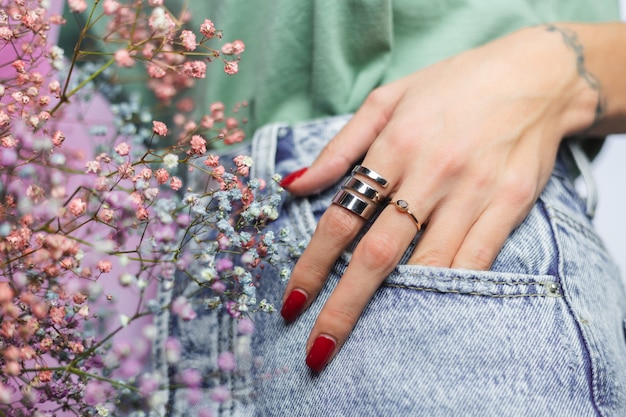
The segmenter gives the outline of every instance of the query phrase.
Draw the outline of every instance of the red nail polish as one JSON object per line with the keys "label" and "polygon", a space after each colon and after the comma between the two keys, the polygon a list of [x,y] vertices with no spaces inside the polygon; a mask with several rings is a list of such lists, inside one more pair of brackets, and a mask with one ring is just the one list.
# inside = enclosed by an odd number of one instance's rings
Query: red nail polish
{"label": "red nail polish", "polygon": [[315,340],[306,358],[306,363],[314,372],[320,372],[326,365],[335,349],[336,343],[334,339],[328,336],[320,335]]}
{"label": "red nail polish", "polygon": [[304,167],[287,175],[279,184],[281,187],[285,188],[287,187],[304,174],[308,169],[308,167]]}
{"label": "red nail polish", "polygon": [[308,297],[302,290],[296,289],[289,294],[283,305],[281,310],[281,314],[285,321],[290,322],[294,321],[298,317],[302,311],[306,303]]}

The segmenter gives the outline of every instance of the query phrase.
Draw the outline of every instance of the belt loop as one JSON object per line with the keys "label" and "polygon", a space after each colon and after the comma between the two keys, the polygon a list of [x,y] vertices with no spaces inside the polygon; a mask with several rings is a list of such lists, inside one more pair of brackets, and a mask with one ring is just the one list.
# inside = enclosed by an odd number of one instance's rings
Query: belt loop
{"label": "belt loop", "polygon": [[251,177],[258,178],[269,179],[275,172],[275,160],[278,137],[278,132],[285,124],[275,123],[258,129],[253,136],[251,147],[251,156],[254,162],[251,169]]}
{"label": "belt loop", "polygon": [[579,140],[569,140],[567,143],[572,159],[579,171],[586,188],[586,195],[585,199],[586,203],[586,215],[590,218],[594,218],[598,200],[597,186],[591,168],[591,163],[581,146]]}

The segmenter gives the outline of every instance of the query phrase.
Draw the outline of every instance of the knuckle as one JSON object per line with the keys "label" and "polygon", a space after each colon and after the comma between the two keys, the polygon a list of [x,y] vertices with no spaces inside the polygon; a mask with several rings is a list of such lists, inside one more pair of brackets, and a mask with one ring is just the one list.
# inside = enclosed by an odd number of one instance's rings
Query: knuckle
{"label": "knuckle", "polygon": [[438,267],[450,267],[450,255],[449,250],[440,247],[434,246],[430,246],[429,248],[425,249],[419,251],[418,255],[415,256],[415,262],[421,265],[427,266]]}
{"label": "knuckle", "polygon": [[528,207],[533,204],[537,196],[537,183],[532,181],[532,178],[525,175],[514,173],[510,173],[505,180],[505,184],[504,185],[506,192],[502,194],[505,199],[506,204],[512,207]]}
{"label": "knuckle", "polygon": [[341,242],[346,243],[354,237],[360,226],[360,218],[358,218],[356,214],[350,212],[338,206],[336,210],[328,210],[322,217],[316,232],[322,229],[332,242]]}
{"label": "knuckle", "polygon": [[296,282],[298,287],[302,287],[310,292],[310,293],[315,292],[324,284],[330,272],[330,266],[323,262],[319,262],[319,260],[303,256],[299,260],[294,268],[291,279],[291,281]]}
{"label": "knuckle", "polygon": [[488,270],[492,264],[495,258],[496,253],[485,246],[480,246],[471,248],[464,256],[467,259],[464,261],[455,261],[453,265],[459,265],[464,268],[476,270]]}
{"label": "knuckle", "polygon": [[432,165],[432,172],[436,173],[440,177],[446,178],[447,177],[455,177],[464,170],[466,163],[466,156],[455,150],[446,149],[446,151],[440,154],[435,158],[430,159]]}
{"label": "knuckle", "polygon": [[341,336],[346,332],[350,331],[358,320],[361,313],[345,305],[341,306],[329,305],[327,304],[324,309],[320,314],[317,321],[316,326],[323,329],[331,329],[333,330],[328,332],[336,336]]}
{"label": "knuckle", "polygon": [[384,87],[379,87],[370,92],[365,101],[363,105],[372,106],[378,108],[383,108],[388,106],[392,101],[392,97],[389,91]]}
{"label": "knuckle", "polygon": [[393,268],[402,250],[399,244],[398,238],[387,233],[378,233],[375,235],[367,234],[359,244],[355,253],[355,258],[366,266],[376,270]]}

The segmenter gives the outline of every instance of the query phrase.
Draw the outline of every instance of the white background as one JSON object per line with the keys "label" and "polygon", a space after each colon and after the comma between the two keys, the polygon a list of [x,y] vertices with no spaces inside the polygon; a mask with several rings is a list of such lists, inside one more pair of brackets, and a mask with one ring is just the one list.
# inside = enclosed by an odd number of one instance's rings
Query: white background
{"label": "white background", "polygon": [[[595,220],[595,224],[598,231],[605,241],[609,251],[620,266],[622,273],[622,277],[626,283],[626,155],[626,135],[615,135],[609,137],[600,154],[593,163],[593,168],[599,190],[599,202]],[[620,0],[622,20],[626,20],[626,0]],[[626,68],[623,74],[626,78]],[[626,43],[620,47],[626,47]]]}

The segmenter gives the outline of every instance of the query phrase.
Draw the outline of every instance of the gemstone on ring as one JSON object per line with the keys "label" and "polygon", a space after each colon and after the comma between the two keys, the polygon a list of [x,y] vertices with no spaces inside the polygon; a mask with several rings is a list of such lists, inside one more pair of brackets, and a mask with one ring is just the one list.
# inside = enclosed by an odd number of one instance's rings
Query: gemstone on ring
{"label": "gemstone on ring", "polygon": [[409,210],[409,205],[407,201],[405,200],[400,199],[393,201],[394,200],[389,201],[388,205],[389,204],[394,204],[394,205],[398,211],[406,214],[409,215],[416,225],[417,227],[418,233],[421,229],[421,224],[414,214]]}
{"label": "gemstone on ring", "polygon": [[396,203],[397,208],[402,211],[406,212],[407,211],[409,207],[408,202],[407,202],[404,200],[397,200]]}

